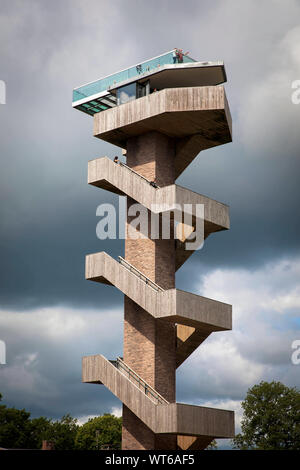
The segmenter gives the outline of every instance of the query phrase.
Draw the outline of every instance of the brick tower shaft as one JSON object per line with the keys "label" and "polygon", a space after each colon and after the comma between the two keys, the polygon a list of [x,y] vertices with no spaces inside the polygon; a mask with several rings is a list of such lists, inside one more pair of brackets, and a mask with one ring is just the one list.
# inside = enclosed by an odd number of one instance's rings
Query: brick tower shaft
{"label": "brick tower shaft", "polygon": [[[124,316],[124,361],[138,374],[169,402],[175,402],[176,342],[176,325],[154,318],[125,295]],[[154,181],[161,187],[174,184],[174,157],[175,147],[174,140],[157,132],[150,132],[141,136],[132,138],[127,143],[127,165],[149,180]],[[148,234],[142,234],[148,238],[133,239],[127,238],[125,244],[125,259],[150,279],[165,289],[175,288],[175,241],[173,236],[168,240],[158,239],[153,241],[149,238],[151,223],[149,214]],[[127,407],[123,405],[123,426],[122,449],[176,449],[176,436],[168,436],[160,437],[147,428]],[[127,210],[137,202],[128,197]],[[130,223],[131,217],[127,218],[127,227]]]}

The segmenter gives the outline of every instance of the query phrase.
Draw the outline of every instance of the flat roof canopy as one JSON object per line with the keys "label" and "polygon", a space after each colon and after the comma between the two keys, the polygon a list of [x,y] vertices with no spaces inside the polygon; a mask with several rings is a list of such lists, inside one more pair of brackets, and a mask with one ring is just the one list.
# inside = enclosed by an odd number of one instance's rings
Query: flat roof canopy
{"label": "flat roof canopy", "polygon": [[156,88],[159,90],[166,88],[168,88],[202,86],[214,86],[226,82],[227,78],[223,62],[193,62],[195,63],[183,64],[168,64],[155,71],[146,74],[140,79],[132,79],[119,83],[117,87],[110,87],[109,91],[113,91],[120,87],[135,81],[142,83],[150,79],[151,84],[151,88]]}

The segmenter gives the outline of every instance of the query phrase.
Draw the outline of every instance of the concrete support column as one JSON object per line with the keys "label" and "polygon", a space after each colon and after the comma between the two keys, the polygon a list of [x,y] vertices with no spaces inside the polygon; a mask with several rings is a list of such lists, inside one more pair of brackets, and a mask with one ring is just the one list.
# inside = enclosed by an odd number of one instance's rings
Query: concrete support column
{"label": "concrete support column", "polygon": [[[175,325],[155,319],[125,295],[124,316],[124,361],[169,402],[175,402],[176,344],[176,332]],[[161,187],[174,183],[174,169],[175,147],[173,139],[157,132],[149,132],[141,136],[130,138],[127,143],[127,165],[149,180],[154,181]],[[165,289],[175,288],[175,241],[173,237],[169,240],[150,240],[150,233],[151,219],[149,213],[148,234],[143,234],[147,238],[125,239],[125,259],[153,281]],[[123,425],[122,448],[130,450],[137,449],[176,449],[177,437],[172,435],[162,436],[156,435],[135,416],[127,407],[123,406]],[[129,198],[127,202],[128,208],[137,202]],[[127,218],[127,229],[132,219]]]}

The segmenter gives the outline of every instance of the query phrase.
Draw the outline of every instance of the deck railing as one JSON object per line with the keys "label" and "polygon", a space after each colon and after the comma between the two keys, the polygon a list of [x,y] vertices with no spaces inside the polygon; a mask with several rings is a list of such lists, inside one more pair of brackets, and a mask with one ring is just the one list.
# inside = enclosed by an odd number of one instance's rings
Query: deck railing
{"label": "deck railing", "polygon": [[[123,162],[119,162],[119,164],[127,169],[138,176],[144,180],[149,184],[152,185],[150,181],[142,175],[137,172],[133,169],[128,166],[124,163]],[[159,187],[160,186],[156,185],[156,183],[154,187],[158,189]]]}
{"label": "deck railing", "polygon": [[152,387],[143,379],[126,364],[122,359],[123,358],[118,357],[117,360],[111,361],[110,362],[126,376],[132,382],[150,398],[154,403],[159,404],[169,404],[169,402],[163,397]]}
{"label": "deck railing", "polygon": [[157,291],[164,291],[164,289],[157,284],[146,276],[135,267],[132,265],[130,263],[120,256],[117,258],[119,259],[119,263],[123,266],[142,280],[148,285],[152,288]]}

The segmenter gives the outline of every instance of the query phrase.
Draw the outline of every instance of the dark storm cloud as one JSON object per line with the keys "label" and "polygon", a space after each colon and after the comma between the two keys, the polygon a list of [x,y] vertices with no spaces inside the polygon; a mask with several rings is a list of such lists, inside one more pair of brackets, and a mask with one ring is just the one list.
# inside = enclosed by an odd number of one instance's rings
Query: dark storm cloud
{"label": "dark storm cloud", "polygon": [[[80,356],[99,352],[114,358],[122,349],[120,330],[106,343],[105,326],[111,330],[121,327],[122,296],[115,288],[84,281],[84,258],[87,253],[105,250],[115,257],[124,252],[123,240],[100,241],[96,237],[96,207],[103,202],[117,202],[115,195],[86,185],[87,160],[106,155],[112,157],[121,151],[92,137],[92,118],[71,108],[72,88],[176,47],[191,51],[191,56],[203,60],[224,60],[228,77],[227,94],[233,118],[233,143],[201,153],[177,183],[230,205],[231,230],[209,236],[203,249],[193,255],[177,273],[177,286],[191,291],[199,289],[199,279],[216,268],[253,270],[273,259],[292,257],[299,251],[299,129],[300,107],[290,104],[291,82],[300,78],[299,56],[300,32],[299,27],[300,7],[298,1],[243,1],[233,0],[181,2],[177,0],[154,2],[128,0],[124,1],[66,0],[62,2],[2,0],[0,15],[1,80],[5,80],[7,87],[7,105],[0,105],[0,130],[1,160],[0,164],[1,276],[0,306],[3,311],[13,310],[14,327],[4,318],[0,338],[6,339],[10,356],[9,366],[1,369],[1,390],[8,404],[27,407],[34,413],[57,417],[68,411],[78,416],[107,411],[120,403],[102,388],[100,405],[97,387],[80,384]],[[190,395],[191,399],[223,396],[224,382],[228,388],[226,398],[238,399],[259,374],[255,372],[241,384],[239,366],[237,376],[216,384],[214,377],[199,389],[199,383],[191,381]],[[50,328],[43,318],[55,319],[62,306],[74,308],[69,314],[62,310],[61,317],[68,317],[71,324],[78,320],[78,337],[74,330],[61,341],[58,333],[66,328],[60,317],[51,337],[43,331]],[[184,383],[187,363],[179,373],[179,397],[187,399]],[[28,312],[27,322],[19,317],[22,311]],[[269,355],[264,350],[258,362]],[[110,308],[120,317],[111,317]],[[103,324],[107,312],[110,323]],[[85,314],[90,321],[89,327],[84,320]],[[20,375],[23,383],[17,386]],[[254,348],[250,344],[246,354]]]}
{"label": "dark storm cloud", "polygon": [[[178,281],[184,287],[185,270],[210,269],[218,265],[258,264],[280,253],[292,253],[299,248],[298,221],[295,217],[299,196],[297,180],[299,172],[298,135],[284,156],[266,135],[269,145],[261,152],[259,147],[249,150],[240,136],[242,127],[240,119],[247,96],[271,71],[265,67],[274,45],[257,24],[255,36],[250,25],[256,8],[248,4],[233,11],[233,2],[204,2],[190,2],[187,9],[179,2],[162,2],[159,9],[146,2],[115,2],[110,10],[106,2],[99,2],[88,10],[83,2],[32,2],[26,5],[16,2],[4,2],[2,41],[2,68],[8,91],[7,105],[1,107],[1,179],[2,263],[1,305],[19,309],[58,303],[81,304],[97,304],[100,294],[103,301],[111,303],[112,299],[106,288],[89,286],[83,280],[84,258],[86,253],[105,250],[115,255],[123,253],[123,241],[100,242],[95,236],[96,208],[99,203],[113,200],[110,194],[86,186],[86,168],[88,160],[105,154],[112,156],[120,150],[92,138],[92,119],[71,108],[71,91],[73,87],[180,44],[201,59],[225,59],[229,81],[227,88],[234,119],[234,144],[203,152],[179,179],[178,183],[231,205],[231,232],[211,236],[203,250],[194,255],[178,273]],[[272,39],[279,41],[297,22],[291,15],[285,16],[280,28],[274,2],[273,16],[269,26]],[[221,15],[232,16],[232,35],[224,35],[224,25],[220,28]],[[244,31],[243,11],[248,13],[250,24]],[[271,14],[263,1],[260,8],[263,15]],[[116,294],[112,301],[120,303],[121,297]],[[136,40],[142,35],[143,41]]]}

